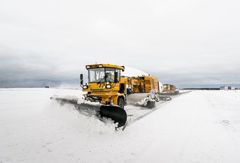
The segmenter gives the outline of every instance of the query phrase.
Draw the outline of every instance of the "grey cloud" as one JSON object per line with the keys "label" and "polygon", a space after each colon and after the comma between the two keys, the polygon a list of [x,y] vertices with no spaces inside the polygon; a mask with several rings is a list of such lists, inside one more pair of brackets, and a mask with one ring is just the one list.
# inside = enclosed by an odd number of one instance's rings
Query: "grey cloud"
{"label": "grey cloud", "polygon": [[17,81],[21,82],[32,81],[58,81],[62,82],[77,81],[79,72],[85,72],[85,65],[92,63],[111,63],[135,67],[158,76],[163,82],[172,82],[178,84],[198,84],[226,83],[239,83],[238,73],[240,69],[240,24],[237,17],[240,13],[238,1],[231,0],[227,3],[223,1],[210,0],[195,0],[179,1],[175,0],[159,1],[81,1],[65,1],[46,0],[38,1],[24,0],[20,1],[14,0],[0,1],[0,81],[7,83]]}

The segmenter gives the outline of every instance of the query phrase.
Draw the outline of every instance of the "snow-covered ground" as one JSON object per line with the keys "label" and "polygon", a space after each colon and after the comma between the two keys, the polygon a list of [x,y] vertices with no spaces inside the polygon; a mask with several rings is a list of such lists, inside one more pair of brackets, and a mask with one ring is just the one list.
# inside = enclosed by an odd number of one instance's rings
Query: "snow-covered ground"
{"label": "snow-covered ground", "polygon": [[[62,106],[57,103],[50,100],[49,97],[53,95],[68,95],[81,96],[80,90],[54,89],[0,89],[0,163],[11,162],[120,162],[162,162],[167,163],[180,162],[184,163],[193,162],[240,162],[240,91],[195,91],[181,95],[170,102],[164,104],[158,105],[159,109],[129,126],[123,131],[115,131],[112,124],[105,124],[94,117],[88,117],[79,113],[70,105],[66,105]],[[131,105],[127,109],[131,110]]]}

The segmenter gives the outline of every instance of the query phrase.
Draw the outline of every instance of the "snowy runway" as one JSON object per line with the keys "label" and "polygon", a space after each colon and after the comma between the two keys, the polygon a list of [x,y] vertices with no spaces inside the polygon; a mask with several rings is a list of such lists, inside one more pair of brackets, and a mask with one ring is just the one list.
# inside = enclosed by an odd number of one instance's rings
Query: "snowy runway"
{"label": "snowy runway", "polygon": [[78,113],[72,106],[61,106],[49,100],[49,97],[55,94],[64,94],[79,95],[78,90],[48,89],[0,89],[0,163],[11,162],[127,162],[180,162],[184,163],[189,162],[240,162],[240,91],[194,91],[176,98],[152,113],[126,128],[124,132],[120,131],[116,132],[111,124],[106,125],[92,117],[87,117]]}

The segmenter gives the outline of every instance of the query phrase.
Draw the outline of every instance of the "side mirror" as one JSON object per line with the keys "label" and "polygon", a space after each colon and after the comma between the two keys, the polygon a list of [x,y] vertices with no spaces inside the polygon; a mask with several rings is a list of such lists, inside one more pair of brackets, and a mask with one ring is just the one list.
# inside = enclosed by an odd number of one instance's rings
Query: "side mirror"
{"label": "side mirror", "polygon": [[83,86],[83,74],[80,74],[80,86]]}
{"label": "side mirror", "polygon": [[119,75],[118,77],[118,72],[114,72],[114,83],[117,83],[118,81]]}

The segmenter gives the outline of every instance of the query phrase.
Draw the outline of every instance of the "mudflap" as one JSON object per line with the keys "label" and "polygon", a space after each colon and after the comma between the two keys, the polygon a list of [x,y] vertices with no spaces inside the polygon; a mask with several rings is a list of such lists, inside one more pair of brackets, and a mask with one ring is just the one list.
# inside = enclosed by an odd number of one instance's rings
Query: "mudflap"
{"label": "mudflap", "polygon": [[101,117],[111,118],[114,122],[114,123],[118,123],[118,127],[121,127],[125,125],[127,120],[127,115],[125,110],[118,106],[104,105],[103,104],[100,108],[100,112],[99,112]]}

